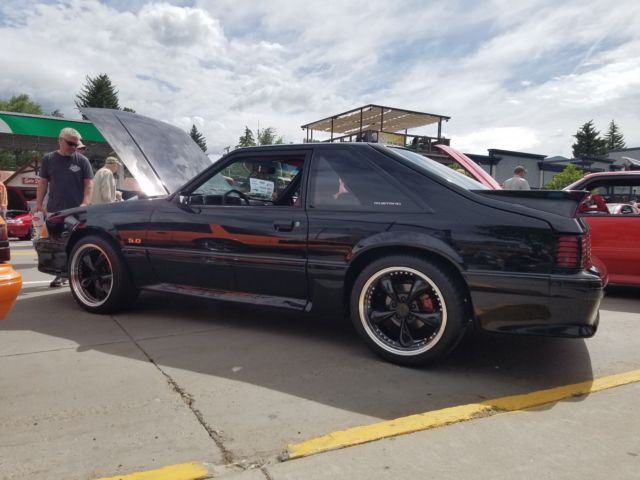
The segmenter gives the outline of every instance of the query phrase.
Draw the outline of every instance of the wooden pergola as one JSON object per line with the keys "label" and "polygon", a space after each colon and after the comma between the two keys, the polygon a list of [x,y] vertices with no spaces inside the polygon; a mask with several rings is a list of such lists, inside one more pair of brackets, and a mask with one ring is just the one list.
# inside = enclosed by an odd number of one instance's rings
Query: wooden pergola
{"label": "wooden pergola", "polygon": [[[406,136],[407,130],[437,123],[437,139],[442,139],[442,121],[448,121],[450,117],[442,115],[395,108],[373,104],[369,104],[355,109],[344,112],[300,126],[306,131],[306,142],[313,142],[313,131],[320,131],[330,133],[330,141],[343,140],[348,137],[350,141],[355,136],[357,141],[362,141],[366,132],[375,132],[395,134],[400,133]],[[336,137],[336,133],[341,135]]]}

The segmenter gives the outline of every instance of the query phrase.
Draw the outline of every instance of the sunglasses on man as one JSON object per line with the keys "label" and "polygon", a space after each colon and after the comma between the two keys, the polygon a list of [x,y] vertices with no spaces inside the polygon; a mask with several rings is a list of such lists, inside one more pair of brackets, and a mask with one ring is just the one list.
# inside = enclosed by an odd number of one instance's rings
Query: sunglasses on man
{"label": "sunglasses on man", "polygon": [[76,148],[78,145],[78,143],[69,141],[69,140],[63,138],[64,142],[70,147],[72,147]]}

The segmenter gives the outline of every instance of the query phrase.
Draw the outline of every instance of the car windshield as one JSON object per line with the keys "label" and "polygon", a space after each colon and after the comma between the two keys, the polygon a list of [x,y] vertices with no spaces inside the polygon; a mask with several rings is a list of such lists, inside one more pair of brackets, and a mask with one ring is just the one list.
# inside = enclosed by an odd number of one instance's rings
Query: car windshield
{"label": "car windshield", "polygon": [[464,171],[461,166],[459,171],[434,160],[406,149],[401,148],[387,147],[389,148],[420,168],[437,175],[449,182],[466,189],[471,190],[487,190],[487,187],[474,179],[461,172]]}

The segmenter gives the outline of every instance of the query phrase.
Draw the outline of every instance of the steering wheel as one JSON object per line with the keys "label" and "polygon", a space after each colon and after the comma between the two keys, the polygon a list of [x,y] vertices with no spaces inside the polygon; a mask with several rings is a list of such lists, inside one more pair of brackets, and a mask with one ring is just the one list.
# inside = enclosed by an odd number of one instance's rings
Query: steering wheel
{"label": "steering wheel", "polygon": [[240,191],[236,189],[231,189],[224,193],[223,198],[223,204],[227,204],[227,198],[230,194],[234,193],[238,195],[245,203],[246,205],[250,205],[249,199],[245,194]]}

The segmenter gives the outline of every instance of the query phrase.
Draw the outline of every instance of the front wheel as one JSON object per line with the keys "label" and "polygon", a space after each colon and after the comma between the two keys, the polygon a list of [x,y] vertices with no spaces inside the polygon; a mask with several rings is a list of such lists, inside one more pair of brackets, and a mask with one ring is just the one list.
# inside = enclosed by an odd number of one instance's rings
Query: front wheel
{"label": "front wheel", "polygon": [[78,241],[71,253],[69,265],[69,282],[73,296],[77,303],[86,310],[93,313],[111,313],[125,308],[131,305],[137,297],[139,292],[133,284],[128,269],[120,252],[109,241],[97,236],[87,236]]}
{"label": "front wheel", "polygon": [[462,336],[467,319],[464,290],[450,273],[440,266],[417,257],[400,255],[384,257],[375,261],[364,269],[357,278],[351,293],[351,315],[354,326],[370,348],[377,354],[394,363],[410,366],[424,365],[444,357],[455,347]]}

